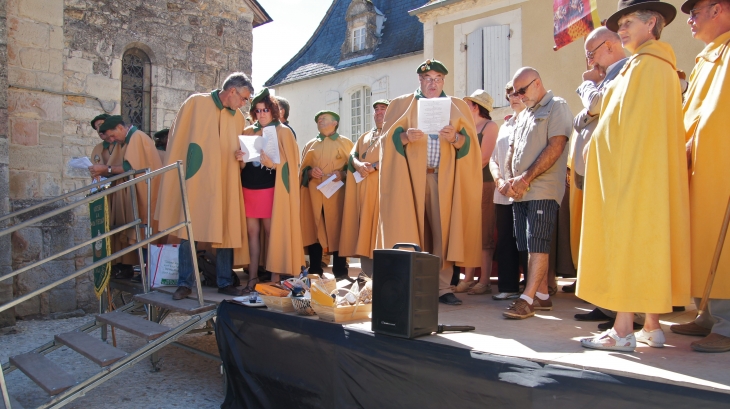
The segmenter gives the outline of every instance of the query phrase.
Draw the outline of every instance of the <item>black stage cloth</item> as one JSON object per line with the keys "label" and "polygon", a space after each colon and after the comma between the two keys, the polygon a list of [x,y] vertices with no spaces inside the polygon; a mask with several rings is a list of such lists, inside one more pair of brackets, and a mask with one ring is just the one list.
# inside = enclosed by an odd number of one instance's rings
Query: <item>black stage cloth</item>
{"label": "black stage cloth", "polygon": [[726,406],[730,398],[726,394],[560,366],[534,362],[519,358],[481,354],[472,355],[468,347],[427,342],[423,338],[409,340],[346,329],[341,325],[224,302],[219,305],[216,327],[217,342],[227,377],[226,399],[220,408],[466,408],[505,407],[514,409],[540,407],[608,409],[623,408],[701,408]]}

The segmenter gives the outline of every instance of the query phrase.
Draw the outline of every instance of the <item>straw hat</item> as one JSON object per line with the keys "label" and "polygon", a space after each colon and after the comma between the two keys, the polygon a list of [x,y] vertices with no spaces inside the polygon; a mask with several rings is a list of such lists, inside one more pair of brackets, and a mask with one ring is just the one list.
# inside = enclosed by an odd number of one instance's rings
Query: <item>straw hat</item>
{"label": "straw hat", "polygon": [[465,97],[464,100],[468,100],[488,110],[489,112],[493,111],[493,105],[494,101],[492,97],[484,90],[479,89],[474,91],[470,97]]}
{"label": "straw hat", "polygon": [[618,32],[618,20],[625,15],[641,10],[648,10],[660,13],[664,18],[666,27],[668,25],[673,21],[676,16],[677,12],[676,8],[672,5],[658,0],[619,0],[618,4],[617,11],[607,19],[606,24],[607,28],[614,32]]}

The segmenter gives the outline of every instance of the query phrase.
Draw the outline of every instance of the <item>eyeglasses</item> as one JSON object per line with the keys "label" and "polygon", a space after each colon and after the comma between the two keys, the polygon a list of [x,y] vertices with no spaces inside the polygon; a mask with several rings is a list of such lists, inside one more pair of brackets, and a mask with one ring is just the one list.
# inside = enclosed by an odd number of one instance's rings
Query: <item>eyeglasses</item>
{"label": "eyeglasses", "polygon": [[586,53],[586,57],[589,59],[593,59],[595,55],[595,53],[602,45],[606,43],[606,41],[603,41],[603,42],[593,49],[594,50],[588,51]]}
{"label": "eyeglasses", "polygon": [[527,85],[526,86],[519,89],[510,95],[514,97],[524,95],[529,87],[532,85],[537,78],[535,78]]}
{"label": "eyeglasses", "polygon": [[432,77],[420,77],[421,81],[428,83],[432,83],[439,84],[443,83],[444,79],[439,77],[434,78]]}
{"label": "eyeglasses", "polygon": [[269,113],[270,111],[270,109],[266,108],[262,109],[255,109],[255,111],[254,112],[258,114],[261,113]]}
{"label": "eyeglasses", "polygon": [[700,10],[705,9],[718,4],[716,3],[711,3],[713,4],[706,5],[706,6],[693,9],[690,10],[689,15],[690,15],[690,19],[695,20],[698,15]]}
{"label": "eyeglasses", "polygon": [[245,97],[239,92],[234,88],[234,93],[245,103],[249,101],[250,99],[250,97]]}

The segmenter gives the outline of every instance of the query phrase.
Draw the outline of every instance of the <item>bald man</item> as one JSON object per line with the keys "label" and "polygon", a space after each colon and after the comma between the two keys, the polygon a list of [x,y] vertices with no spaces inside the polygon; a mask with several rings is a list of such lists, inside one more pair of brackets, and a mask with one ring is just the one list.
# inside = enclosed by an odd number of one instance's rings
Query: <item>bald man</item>
{"label": "bald man", "polygon": [[527,108],[521,115],[510,139],[506,162],[505,180],[497,180],[497,187],[502,194],[513,199],[514,233],[519,251],[528,251],[528,280],[523,294],[503,314],[507,319],[524,319],[535,315],[535,310],[552,310],[552,304],[548,294],[547,276],[551,239],[560,203],[564,195],[568,150],[566,146],[572,130],[572,114],[565,100],[556,96],[545,88],[539,74],[534,68],[524,67],[517,71],[513,79],[514,95],[519,96]]}

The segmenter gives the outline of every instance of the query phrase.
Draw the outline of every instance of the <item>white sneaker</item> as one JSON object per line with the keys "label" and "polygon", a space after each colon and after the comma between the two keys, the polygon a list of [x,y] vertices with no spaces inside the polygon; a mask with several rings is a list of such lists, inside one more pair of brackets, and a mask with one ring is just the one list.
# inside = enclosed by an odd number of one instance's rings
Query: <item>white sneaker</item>
{"label": "white sneaker", "polygon": [[515,293],[509,292],[502,292],[491,297],[495,300],[507,300],[519,298],[520,294],[521,293],[513,292]]}
{"label": "white sneaker", "polygon": [[[581,339],[581,345],[586,348],[605,350],[610,350],[628,352],[634,352],[636,345],[636,340],[634,334],[630,333],[625,337],[619,337],[615,330],[612,328],[594,337]],[[612,338],[616,344],[613,345],[607,345],[600,341],[607,338]]]}
{"label": "white sneaker", "polygon": [[664,347],[665,340],[665,336],[662,329],[658,329],[651,331],[646,331],[642,328],[640,331],[635,333],[635,337],[637,342],[645,343],[652,347],[656,348],[660,348]]}

